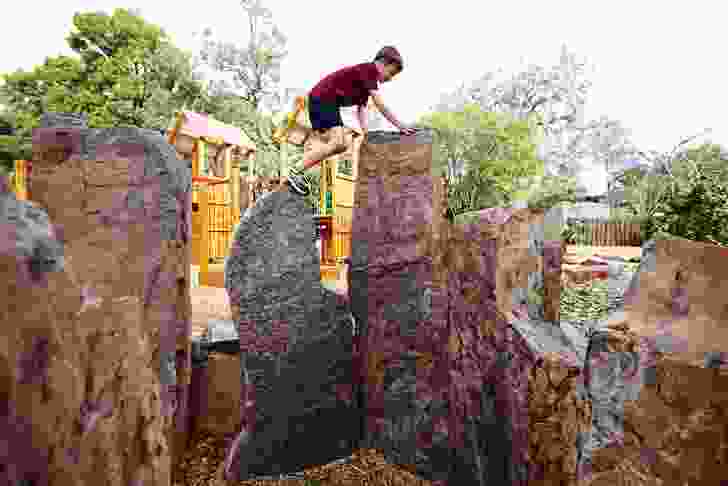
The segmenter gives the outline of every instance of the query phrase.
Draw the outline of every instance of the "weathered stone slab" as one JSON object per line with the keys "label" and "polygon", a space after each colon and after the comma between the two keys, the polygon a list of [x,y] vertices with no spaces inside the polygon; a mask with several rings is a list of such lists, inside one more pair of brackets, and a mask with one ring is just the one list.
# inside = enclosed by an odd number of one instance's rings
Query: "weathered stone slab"
{"label": "weathered stone slab", "polygon": [[29,201],[16,201],[14,195],[3,192],[0,196],[0,274],[0,292],[13,298],[2,299],[0,341],[7,344],[0,351],[0,426],[3,445],[0,478],[2,484],[105,484],[127,486],[131,480],[159,486],[170,484],[170,440],[171,424],[159,405],[161,401],[159,362],[152,360],[154,346],[143,324],[143,305],[139,296],[125,296],[88,302],[75,276],[83,262],[70,262],[64,255],[64,246],[44,211]]}
{"label": "weathered stone slab", "polygon": [[633,278],[632,294],[624,309],[601,327],[592,339],[587,376],[592,377],[589,391],[594,405],[593,433],[585,448],[582,479],[588,485],[641,483],[646,484],[717,484],[728,475],[728,417],[725,412],[728,401],[728,368],[725,357],[728,346],[728,307],[722,297],[728,278],[725,262],[728,256],[725,249],[707,243],[675,239],[649,241],[644,245],[640,270]]}
{"label": "weathered stone slab", "polygon": [[[544,257],[543,211],[506,210],[500,219],[493,211],[486,211],[475,224],[453,227],[445,224],[446,203],[429,172],[431,159],[428,142],[390,135],[388,140],[370,139],[361,147],[360,164],[368,178],[357,186],[352,241],[353,266],[350,275],[352,309],[361,326],[366,380],[362,393],[366,416],[364,447],[380,447],[389,461],[408,467],[426,479],[456,484],[526,484],[537,471],[529,465],[529,373],[540,358],[511,322],[517,317],[541,317]],[[573,432],[571,454],[576,457],[576,436]],[[577,362],[572,360],[571,369],[580,370]],[[571,411],[581,406],[571,401]],[[574,459],[572,477],[577,473]]]}
{"label": "weathered stone slab", "polygon": [[314,232],[314,220],[303,199],[282,189],[262,199],[244,215],[234,237],[234,244],[225,266],[225,285],[230,297],[233,320],[237,323],[240,342],[241,374],[244,378],[241,402],[243,406],[242,430],[228,455],[228,470],[243,479],[273,474],[294,472],[309,466],[320,465],[351,453],[359,435],[360,413],[354,398],[354,339],[349,309],[335,295],[321,287],[318,252],[311,236]]}
{"label": "weathered stone slab", "polygon": [[[16,263],[5,268],[3,282],[16,289],[2,294],[19,296],[8,303],[27,318],[7,318],[17,325],[4,327],[22,356],[6,356],[12,369],[16,357],[28,366],[16,379],[33,383],[2,392],[12,400],[8,407],[10,421],[27,422],[31,429],[49,431],[33,440],[39,453],[49,452],[48,458],[36,460],[27,451],[18,453],[33,461],[33,467],[44,466],[56,480],[68,484],[145,482],[149,484],[169,484],[170,462],[184,444],[184,385],[188,382],[189,296],[189,172],[159,133],[134,128],[90,130],[83,115],[46,113],[34,133],[32,168],[28,180],[30,200],[44,211],[49,240],[40,239],[32,251],[41,256],[47,243],[62,247],[62,269],[43,273],[61,261],[22,263],[25,256],[15,248]],[[18,219],[9,224],[10,234],[21,235],[30,228],[27,221],[13,228]],[[31,399],[46,394],[46,400],[34,404]],[[91,471],[103,471],[101,478]]]}

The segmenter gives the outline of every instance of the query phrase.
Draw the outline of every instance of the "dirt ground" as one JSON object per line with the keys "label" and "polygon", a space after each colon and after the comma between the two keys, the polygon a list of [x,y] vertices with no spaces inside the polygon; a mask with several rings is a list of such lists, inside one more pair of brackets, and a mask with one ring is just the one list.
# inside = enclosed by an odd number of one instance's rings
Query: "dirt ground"
{"label": "dirt ground", "polygon": [[176,471],[173,486],[267,486],[322,486],[326,485],[357,486],[428,486],[433,484],[420,478],[409,471],[387,463],[383,456],[374,450],[359,450],[350,456],[337,460],[325,465],[305,470],[288,479],[265,479],[231,482],[226,482],[221,479],[221,465],[224,459],[225,450],[223,440],[210,435],[200,435],[191,440],[191,446],[185,454],[180,468]]}
{"label": "dirt ground", "polygon": [[605,257],[639,258],[641,255],[641,247],[635,246],[595,246],[567,245],[567,254],[574,254],[583,257],[588,257],[594,255]]}

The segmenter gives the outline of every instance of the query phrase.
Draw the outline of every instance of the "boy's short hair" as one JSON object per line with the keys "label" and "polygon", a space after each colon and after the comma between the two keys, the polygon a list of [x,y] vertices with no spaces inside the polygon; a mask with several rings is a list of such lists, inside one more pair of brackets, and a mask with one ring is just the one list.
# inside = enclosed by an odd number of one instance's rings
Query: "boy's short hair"
{"label": "boy's short hair", "polygon": [[394,64],[398,66],[400,73],[403,69],[403,63],[402,58],[399,52],[395,47],[391,46],[386,46],[380,49],[374,59],[374,62],[380,62],[384,64]]}

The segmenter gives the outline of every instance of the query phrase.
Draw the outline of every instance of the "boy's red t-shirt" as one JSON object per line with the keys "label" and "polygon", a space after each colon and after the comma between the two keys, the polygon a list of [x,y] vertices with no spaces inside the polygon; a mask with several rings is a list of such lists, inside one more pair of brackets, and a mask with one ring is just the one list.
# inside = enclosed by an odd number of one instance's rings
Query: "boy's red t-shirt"
{"label": "boy's red t-shirt", "polygon": [[363,63],[343,68],[325,77],[310,91],[309,95],[318,98],[323,101],[336,103],[339,107],[344,107],[366,105],[371,91],[378,90],[379,72],[374,62]]}

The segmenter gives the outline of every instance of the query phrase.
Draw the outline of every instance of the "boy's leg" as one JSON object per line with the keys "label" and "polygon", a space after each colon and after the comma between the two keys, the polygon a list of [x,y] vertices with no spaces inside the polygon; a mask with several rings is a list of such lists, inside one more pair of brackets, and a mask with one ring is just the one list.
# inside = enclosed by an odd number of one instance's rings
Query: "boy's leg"
{"label": "boy's leg", "polygon": [[313,130],[323,134],[322,138],[327,142],[305,154],[303,162],[301,167],[293,168],[288,178],[288,184],[294,191],[302,195],[307,195],[310,191],[309,185],[303,175],[303,171],[307,170],[333,155],[344,152],[346,148],[344,125],[340,113],[340,107],[335,103],[324,101],[314,97],[308,97],[308,104],[309,116]]}
{"label": "boy's leg", "polygon": [[322,161],[332,156],[346,151],[347,147],[345,139],[345,130],[343,126],[338,126],[331,128],[325,132],[324,136],[327,141],[304,155],[302,171],[305,171],[317,165]]}
{"label": "boy's leg", "polygon": [[327,143],[322,144],[304,155],[302,166],[293,169],[289,175],[288,180],[289,185],[297,192],[302,195],[307,195],[310,190],[304,177],[303,172],[317,165],[322,161],[332,156],[345,152],[347,148],[345,137],[345,130],[343,126],[338,126],[330,128],[326,131],[325,135],[328,139]]}

